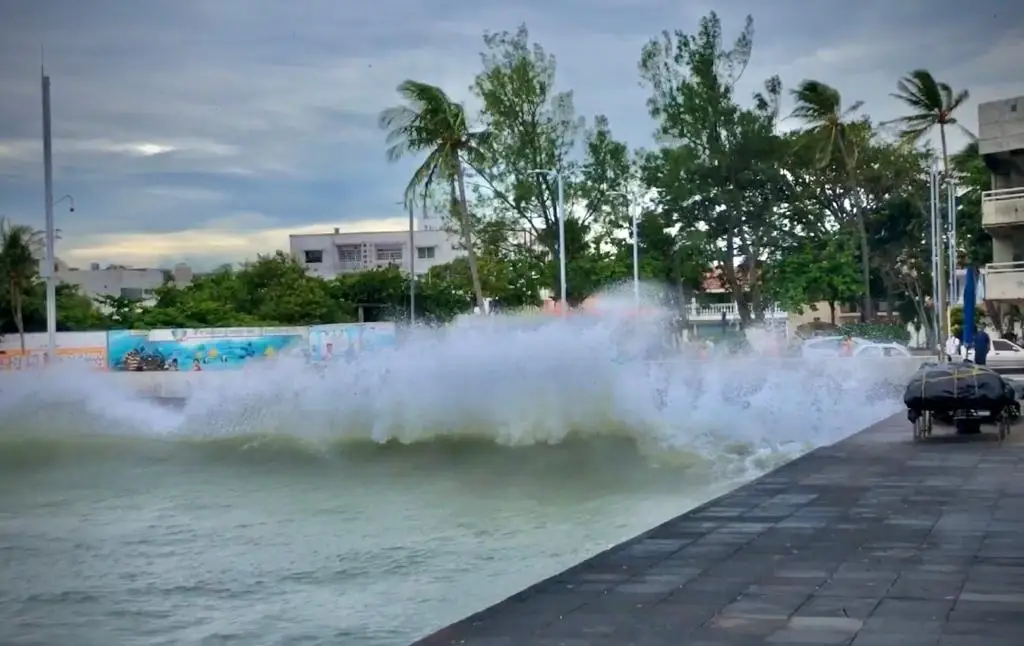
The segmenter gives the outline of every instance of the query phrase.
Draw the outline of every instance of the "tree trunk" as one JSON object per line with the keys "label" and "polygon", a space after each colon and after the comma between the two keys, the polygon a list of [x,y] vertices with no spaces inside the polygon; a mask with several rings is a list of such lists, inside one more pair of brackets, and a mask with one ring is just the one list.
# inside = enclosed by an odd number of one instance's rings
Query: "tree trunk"
{"label": "tree trunk", "polygon": [[476,253],[473,243],[473,226],[468,207],[465,182],[465,172],[460,162],[457,168],[457,176],[462,224],[462,231],[463,243],[466,248],[468,262],[474,294],[481,314],[485,312],[485,304]]}
{"label": "tree trunk", "polygon": [[836,302],[833,300],[829,300],[828,304],[830,312],[830,322],[832,325],[836,325]]}
{"label": "tree trunk", "polygon": [[749,302],[744,286],[739,283],[735,268],[736,242],[731,232],[726,235],[726,250],[723,259],[723,270],[727,284],[736,304],[742,329],[748,327],[751,317]]}
{"label": "tree trunk", "polygon": [[863,286],[865,294],[861,311],[861,322],[870,322],[873,318],[873,303],[870,290],[870,252],[868,235],[866,227],[865,217],[861,211],[858,211],[857,217],[858,235],[860,242],[861,265]]}
{"label": "tree trunk", "polygon": [[11,285],[11,297],[13,308],[14,322],[19,333],[20,347],[21,352],[24,354],[26,350],[25,333],[24,329],[23,314],[22,297],[20,291],[16,286]]}

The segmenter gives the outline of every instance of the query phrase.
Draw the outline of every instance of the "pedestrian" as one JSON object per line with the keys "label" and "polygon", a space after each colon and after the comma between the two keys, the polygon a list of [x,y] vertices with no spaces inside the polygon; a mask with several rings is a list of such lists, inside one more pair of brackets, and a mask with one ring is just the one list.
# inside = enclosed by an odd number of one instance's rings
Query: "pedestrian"
{"label": "pedestrian", "polygon": [[852,335],[846,335],[843,340],[840,351],[840,356],[847,357],[852,357],[853,353],[853,342]]}
{"label": "pedestrian", "polygon": [[983,327],[981,328],[976,327],[973,344],[974,350],[974,363],[978,365],[986,365],[988,355],[991,349],[991,340],[989,336],[985,331]]}
{"label": "pedestrian", "polygon": [[959,357],[960,349],[960,339],[953,333],[951,332],[946,342],[946,346],[945,348],[947,357],[951,360],[955,357]]}

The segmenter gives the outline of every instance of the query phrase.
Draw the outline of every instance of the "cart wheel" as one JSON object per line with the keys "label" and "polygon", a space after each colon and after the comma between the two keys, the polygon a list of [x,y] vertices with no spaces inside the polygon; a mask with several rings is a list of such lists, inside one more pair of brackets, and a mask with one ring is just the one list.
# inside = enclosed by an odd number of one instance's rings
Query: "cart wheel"
{"label": "cart wheel", "polygon": [[931,428],[931,416],[929,412],[925,411],[914,421],[913,428],[913,442],[919,442],[930,434]]}
{"label": "cart wheel", "polygon": [[1002,443],[1009,434],[1010,429],[1009,416],[1005,411],[1000,414],[998,427],[1000,444]]}

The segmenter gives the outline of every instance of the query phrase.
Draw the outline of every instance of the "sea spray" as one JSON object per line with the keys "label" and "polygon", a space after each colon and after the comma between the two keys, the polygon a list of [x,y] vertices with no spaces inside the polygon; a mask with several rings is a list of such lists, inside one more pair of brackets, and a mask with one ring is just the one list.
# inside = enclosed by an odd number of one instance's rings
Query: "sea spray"
{"label": "sea spray", "polygon": [[[568,437],[626,436],[651,457],[663,452],[696,453],[712,461],[746,455],[752,463],[762,454],[794,453],[837,440],[897,410],[894,401],[874,396],[877,384],[907,370],[902,362],[805,360],[765,356],[774,340],[770,333],[749,330],[750,354],[716,356],[707,362],[668,356],[658,361],[647,360],[651,348],[663,348],[665,324],[672,312],[647,306],[639,317],[627,300],[611,297],[584,313],[565,317],[547,314],[476,317],[444,329],[415,329],[400,346],[313,368],[295,356],[248,364],[244,370],[201,375],[183,405],[173,409],[134,391],[130,375],[89,372],[80,367],[60,366],[41,374],[10,373],[0,376],[0,413],[5,419],[3,433],[60,433],[78,436],[123,435],[188,441],[249,438],[239,445],[250,448],[257,437],[281,437],[312,447],[342,447],[363,442],[413,444],[452,439],[481,439],[510,447],[561,443]],[[189,379],[183,372],[160,378]]]}

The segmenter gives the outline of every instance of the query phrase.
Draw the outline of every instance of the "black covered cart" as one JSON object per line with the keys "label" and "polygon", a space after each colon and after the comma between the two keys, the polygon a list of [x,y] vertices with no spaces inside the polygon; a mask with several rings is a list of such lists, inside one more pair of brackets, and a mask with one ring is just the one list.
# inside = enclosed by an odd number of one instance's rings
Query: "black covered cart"
{"label": "black covered cart", "polygon": [[1009,434],[1012,424],[1020,415],[1020,388],[989,368],[965,362],[961,363],[930,363],[923,365],[908,383],[904,396],[908,418],[913,425],[913,436],[915,441],[931,436],[936,423],[953,426],[958,434],[976,434],[982,432],[982,425],[995,425],[1000,442]]}

